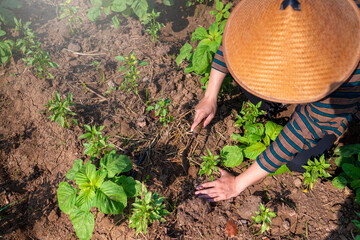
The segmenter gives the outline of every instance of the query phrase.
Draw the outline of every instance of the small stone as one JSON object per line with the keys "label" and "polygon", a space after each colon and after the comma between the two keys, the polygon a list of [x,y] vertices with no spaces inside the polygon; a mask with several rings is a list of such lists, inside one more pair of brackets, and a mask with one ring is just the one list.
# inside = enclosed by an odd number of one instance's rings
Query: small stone
{"label": "small stone", "polygon": [[239,221],[241,222],[241,223],[245,225],[247,225],[248,221],[243,219]]}
{"label": "small stone", "polygon": [[68,49],[75,52],[79,52],[81,49],[80,45],[76,43],[72,42],[70,42],[69,46],[68,44]]}
{"label": "small stone", "polygon": [[288,230],[290,227],[290,222],[288,220],[284,220],[286,221],[283,221],[282,226],[285,230]]}
{"label": "small stone", "polygon": [[295,187],[300,188],[302,185],[302,181],[298,178],[297,177],[294,181],[294,183]]}

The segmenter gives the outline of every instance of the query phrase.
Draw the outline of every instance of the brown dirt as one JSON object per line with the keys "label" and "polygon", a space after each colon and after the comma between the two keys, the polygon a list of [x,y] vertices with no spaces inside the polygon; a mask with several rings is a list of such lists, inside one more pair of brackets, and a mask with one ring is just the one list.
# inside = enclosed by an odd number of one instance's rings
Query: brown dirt
{"label": "brown dirt", "polygon": [[[198,25],[209,26],[214,19],[207,12],[215,7],[200,5],[187,8],[182,1],[176,1],[174,6],[168,8],[156,3],[156,8],[162,12],[160,21],[166,24],[161,34],[159,43],[153,44],[138,20],[131,18],[122,20],[121,26],[116,30],[112,27],[109,18],[102,18],[98,23],[92,23],[87,20],[84,9],[88,8],[87,1],[75,1],[80,7],[84,22],[79,33],[71,36],[65,20],[56,20],[56,5],[52,0],[24,1],[24,7],[16,12],[19,18],[33,21],[31,26],[40,35],[43,49],[49,51],[52,59],[61,65],[58,69],[52,69],[55,80],[37,78],[26,68],[19,55],[15,55],[11,63],[0,68],[0,207],[18,201],[0,213],[0,239],[76,239],[72,225],[67,215],[59,211],[56,195],[57,188],[76,158],[82,158],[83,148],[82,143],[77,137],[84,133],[83,127],[76,126],[66,130],[48,120],[44,108],[55,89],[64,95],[72,91],[76,104],[74,110],[80,125],[105,125],[104,132],[117,147],[118,153],[127,154],[135,164],[159,133],[160,139],[138,170],[136,179],[143,181],[149,176],[146,185],[150,190],[160,192],[175,209],[164,224],[155,223],[149,227],[147,234],[135,236],[135,230],[128,227],[128,220],[120,216],[97,215],[93,239],[226,239],[225,226],[229,219],[233,219],[240,232],[233,239],[352,239],[351,232],[354,228],[350,220],[355,218],[354,209],[360,210],[354,203],[353,193],[349,189],[339,190],[333,187],[329,181],[317,182],[313,191],[305,193],[302,188],[302,176],[298,174],[269,177],[248,189],[235,199],[216,203],[209,203],[196,198],[194,194],[194,186],[205,179],[197,178],[198,164],[205,149],[209,148],[212,152],[219,153],[222,147],[231,143],[230,134],[235,131],[233,124],[236,118],[232,111],[240,109],[243,98],[238,89],[219,100],[219,111],[210,126],[203,130],[191,149],[189,156],[194,156],[189,176],[183,176],[181,154],[190,136],[189,132],[194,106],[203,96],[199,77],[184,73],[176,65],[174,60],[180,49]],[[114,57],[118,55],[128,55],[132,50],[136,57],[151,63],[141,68],[140,95],[118,91],[105,95],[110,83],[120,85],[124,74],[116,72],[119,65]],[[167,97],[171,99],[171,113],[176,121],[165,128],[154,121],[145,110],[146,94],[155,99]],[[260,226],[253,225],[251,217],[258,208],[261,201],[279,215],[274,219],[269,232],[263,235],[255,235]],[[348,133],[340,140],[340,144],[360,142],[358,125],[352,124]],[[89,63],[98,60],[107,80],[102,84],[99,73]],[[244,170],[244,164],[232,170],[236,175]],[[68,50],[83,53],[90,55],[74,54]],[[90,90],[86,91],[82,84],[86,84]],[[281,115],[288,117],[291,112]]]}

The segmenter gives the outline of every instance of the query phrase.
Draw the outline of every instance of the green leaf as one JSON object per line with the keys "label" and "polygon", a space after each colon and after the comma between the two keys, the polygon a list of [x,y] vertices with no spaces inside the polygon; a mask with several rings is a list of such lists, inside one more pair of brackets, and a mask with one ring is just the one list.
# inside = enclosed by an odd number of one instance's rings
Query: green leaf
{"label": "green leaf", "polygon": [[148,4],[146,0],[135,0],[131,6],[134,12],[138,17],[139,19],[143,19],[146,15],[148,8]]}
{"label": "green leaf", "polygon": [[283,173],[288,172],[292,174],[292,171],[288,168],[286,164],[283,165],[274,172],[275,173],[271,173],[267,176],[271,176],[283,174]]}
{"label": "green leaf", "polygon": [[352,164],[344,163],[342,166],[342,168],[346,174],[354,179],[356,179],[360,178],[360,168],[356,167]]}
{"label": "green leaf", "polygon": [[266,148],[266,147],[263,143],[259,142],[256,143],[251,145],[245,148],[243,152],[244,152],[245,157],[250,159],[255,160]]}
{"label": "green leaf", "polygon": [[76,161],[75,159],[73,166],[66,174],[66,178],[69,180],[73,180],[75,178],[75,174],[82,168],[83,160],[81,159],[77,159]]}
{"label": "green leaf", "polygon": [[149,64],[149,63],[145,61],[141,61],[137,64],[140,66],[145,66]]}
{"label": "green leaf", "polygon": [[91,164],[87,164],[84,170],[79,171],[76,173],[74,178],[76,182],[80,189],[84,189],[90,187],[91,183],[91,180],[94,180],[96,177],[96,169],[95,165]]}
{"label": "green leaf", "polygon": [[222,2],[220,1],[222,0],[217,0],[216,3],[216,8],[219,12],[220,11],[222,10],[224,6]]}
{"label": "green leaf", "polygon": [[77,235],[80,240],[90,240],[92,236],[93,231],[95,222],[94,220],[94,216],[89,212],[84,211],[79,209],[73,209],[70,214],[70,219],[74,227],[75,231]]}
{"label": "green leaf", "polygon": [[355,201],[357,204],[360,204],[360,188],[356,190],[356,194]]}
{"label": "green leaf", "polygon": [[347,163],[354,163],[354,158],[352,157],[353,156],[349,157],[340,156],[335,159],[335,164],[339,167],[343,166],[342,165],[342,164]]}
{"label": "green leaf", "polygon": [[277,124],[271,121],[268,121],[265,125],[265,134],[270,137],[271,140],[274,141],[276,141],[275,140],[283,128],[283,126]]}
{"label": "green leaf", "polygon": [[191,1],[187,1],[186,3],[186,7],[190,7],[192,4],[192,2]]}
{"label": "green leaf", "polygon": [[126,5],[126,1],[122,0],[114,0],[111,6],[111,10],[115,12],[121,12],[125,11],[126,7],[127,7]]}
{"label": "green leaf", "polygon": [[114,26],[115,30],[116,29],[120,26],[120,22],[117,16],[115,14],[112,18],[112,22]]}
{"label": "green leaf", "polygon": [[123,56],[115,56],[115,59],[119,61],[120,62],[124,61],[125,59],[125,57]]}
{"label": "green leaf", "polygon": [[128,198],[133,197],[135,196],[137,192],[136,189],[136,181],[131,177],[129,177],[122,175],[118,177],[115,177],[112,181],[116,183],[117,184],[122,186]]}
{"label": "green leaf", "polygon": [[209,67],[211,63],[210,60],[211,60],[211,56],[209,52],[209,46],[204,44],[200,45],[200,42],[197,48],[194,53],[193,58],[193,67],[194,71],[198,74],[204,74]]}
{"label": "green leaf", "polygon": [[94,21],[93,22],[99,19],[101,15],[101,11],[100,7],[92,7],[94,8],[90,8],[88,11],[87,15],[90,21]]}
{"label": "green leaf", "polygon": [[162,3],[167,6],[173,6],[174,4],[173,0],[162,0]]}
{"label": "green leaf", "polygon": [[245,127],[244,125],[245,131],[246,129],[249,133],[261,136],[264,134],[264,127],[262,123],[254,123],[246,122]]}
{"label": "green leaf", "polygon": [[76,200],[77,189],[71,186],[69,183],[65,182],[61,182],[57,191],[57,197],[59,205],[60,210],[61,210],[67,214],[70,214],[70,211],[74,208]]}
{"label": "green leaf", "polygon": [[360,144],[349,144],[351,145],[340,146],[342,147],[337,147],[334,151],[334,153],[340,156],[346,157],[350,157],[355,154],[359,154],[360,152]]}
{"label": "green leaf", "polygon": [[85,188],[87,189],[82,189],[76,199],[76,206],[80,208],[79,209],[86,211],[90,211],[91,208],[95,206],[96,206],[95,198],[96,194],[93,188]]}
{"label": "green leaf", "polygon": [[224,166],[227,167],[235,167],[241,164],[243,160],[243,148],[241,148],[237,146],[232,146],[226,145],[221,151],[220,155]]}
{"label": "green leaf", "polygon": [[193,48],[189,43],[185,43],[181,49],[180,48],[180,53],[177,57],[176,60],[176,64],[179,66],[183,60],[189,56],[190,55]]}
{"label": "green leaf", "polygon": [[355,189],[360,188],[360,179],[356,179],[352,181],[350,187],[351,185],[351,188]]}
{"label": "green leaf", "polygon": [[106,214],[120,214],[126,206],[127,204],[127,196],[123,188],[115,183],[111,181],[105,181],[97,192],[96,199],[97,197],[96,204],[100,211]]}
{"label": "green leaf", "polygon": [[104,156],[100,161],[100,167],[106,169],[108,178],[112,178],[117,174],[123,173],[131,170],[132,168],[132,163],[128,157],[127,155],[111,154],[109,153]]}
{"label": "green leaf", "polygon": [[196,40],[201,40],[206,39],[210,36],[209,35],[207,31],[204,27],[199,27],[193,32],[191,40],[193,43]]}

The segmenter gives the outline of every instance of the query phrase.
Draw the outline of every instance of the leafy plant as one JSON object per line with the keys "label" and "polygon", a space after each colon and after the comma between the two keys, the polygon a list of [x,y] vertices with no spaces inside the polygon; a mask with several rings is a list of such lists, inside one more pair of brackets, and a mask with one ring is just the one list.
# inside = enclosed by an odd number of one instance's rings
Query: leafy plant
{"label": "leafy plant", "polygon": [[201,176],[205,174],[207,176],[213,181],[213,174],[219,173],[219,171],[217,167],[217,164],[220,162],[219,157],[218,155],[213,156],[213,155],[209,149],[207,149],[207,152],[208,156],[204,156],[202,157],[203,161],[200,166],[201,168],[199,171],[199,176]]}
{"label": "leafy plant", "polygon": [[244,157],[255,160],[266,148],[266,147],[270,145],[271,141],[274,141],[282,129],[283,127],[269,120],[265,125],[262,123],[256,123],[246,122],[244,126],[244,131],[243,135],[233,133],[231,136],[232,139],[239,142],[242,145],[238,146],[243,149],[243,153]]}
{"label": "leafy plant", "polygon": [[304,183],[302,184],[306,185],[307,189],[308,189],[312,190],[313,188],[314,182],[315,184],[318,178],[328,177],[332,176],[327,172],[326,173],[326,169],[330,167],[330,164],[326,163],[325,157],[323,154],[319,159],[319,160],[315,158],[314,161],[308,160],[307,165],[308,166],[303,166],[306,170],[306,171],[303,175],[304,179]]}
{"label": "leafy plant", "polygon": [[[352,221],[357,228],[357,232],[360,232],[360,221],[358,220],[352,220]],[[355,240],[360,240],[360,234],[357,234],[355,238]],[[356,214],[360,219],[360,213],[356,212]]]}
{"label": "leafy plant", "polygon": [[99,156],[108,154],[109,153],[114,149],[114,145],[111,144],[107,142],[109,138],[109,136],[102,137],[102,132],[101,132],[104,128],[104,126],[95,127],[97,126],[95,125],[91,127],[88,125],[84,124],[84,127],[87,132],[79,137],[81,139],[87,139],[87,142],[82,144],[85,146],[84,155],[89,155],[93,159]]}
{"label": "leafy plant", "polygon": [[159,121],[165,126],[169,123],[173,121],[173,117],[169,115],[170,109],[169,111],[170,102],[171,102],[169,98],[164,99],[160,98],[156,104],[154,105],[156,106],[150,106],[146,108],[146,111],[150,111],[154,110],[155,114],[155,117],[159,117]]}
{"label": "leafy plant", "polygon": [[189,7],[194,4],[198,3],[199,4],[204,4],[206,5],[210,2],[212,2],[212,0],[189,0],[186,2],[186,6]]}
{"label": "leafy plant", "polygon": [[237,120],[234,125],[236,127],[240,127],[244,126],[244,124],[248,122],[251,123],[255,123],[258,121],[258,117],[265,114],[266,112],[262,110],[259,110],[259,107],[260,109],[262,103],[261,101],[259,102],[255,105],[249,101],[245,102],[244,101],[240,112],[238,113],[240,114],[236,114],[237,118]]}
{"label": "leafy plant", "polygon": [[69,128],[70,126],[69,121],[70,119],[73,124],[78,125],[78,123],[76,119],[75,119],[69,117],[76,115],[70,108],[70,107],[76,105],[73,101],[73,97],[72,92],[68,94],[62,102],[61,97],[58,92],[55,92],[52,96],[51,100],[49,100],[48,104],[44,107],[48,107],[47,111],[53,114],[48,117],[49,120],[57,122],[61,127]]}
{"label": "leafy plant", "polygon": [[147,13],[145,16],[143,21],[142,22],[143,25],[147,25],[145,31],[149,33],[152,38],[152,42],[155,42],[159,37],[158,32],[159,32],[161,28],[165,26],[163,23],[159,23],[156,19],[157,18],[160,16],[160,12],[155,12],[154,8],[151,13]]}
{"label": "leafy plant", "polygon": [[142,233],[146,234],[147,226],[157,220],[161,222],[165,222],[165,219],[162,217],[170,214],[165,208],[163,204],[164,197],[159,196],[157,192],[152,193],[147,191],[146,187],[142,183],[142,188],[140,196],[135,198],[135,202],[131,205],[133,206],[132,210],[132,214],[129,219],[129,227],[136,228],[136,236],[140,232],[144,232]]}
{"label": "leafy plant", "polygon": [[22,4],[17,0],[4,0],[0,2],[0,21],[1,21],[6,25],[14,26],[15,24],[14,20],[15,16],[13,10],[18,9],[22,7]]}
{"label": "leafy plant", "polygon": [[67,0],[63,3],[60,3],[60,8],[61,14],[58,19],[60,20],[68,17],[68,21],[67,21],[66,25],[69,25],[70,29],[70,33],[73,35],[74,34],[74,30],[77,32],[79,32],[78,25],[81,25],[82,23],[82,19],[81,17],[77,15],[77,13],[80,8],[81,7],[75,6],[70,6],[71,0]]}
{"label": "leafy plant", "polygon": [[233,6],[231,5],[233,4],[229,3],[224,6],[224,5],[220,0],[216,0],[216,10],[210,11],[210,14],[216,16],[216,22],[220,22],[224,19],[226,19],[228,18],[230,14],[229,9]]}
{"label": "leafy plant", "polygon": [[266,231],[270,229],[271,219],[272,218],[276,217],[276,213],[275,212],[271,212],[269,208],[265,207],[261,202],[260,205],[260,212],[256,211],[255,212],[256,216],[251,216],[255,223],[260,224],[261,224],[260,234],[262,234]]}
{"label": "leafy plant", "polygon": [[180,65],[185,58],[189,63],[185,70],[185,73],[195,72],[197,74],[201,75],[210,72],[211,64],[213,58],[222,41],[222,36],[226,21],[220,22],[215,22],[210,26],[208,30],[203,27],[198,27],[192,35],[191,42],[200,41],[195,50],[189,43],[185,43],[176,59],[177,65]]}
{"label": "leafy plant", "polygon": [[355,201],[360,205],[360,144],[352,144],[338,147],[337,147],[334,152],[338,157],[335,160],[336,165],[344,171],[337,176],[332,180],[333,185],[338,188],[342,189],[348,185],[355,191],[356,196]]}
{"label": "leafy plant", "polygon": [[[106,16],[110,15],[111,11],[115,12],[120,13],[125,17],[130,17],[134,13],[139,19],[143,19],[147,13],[148,7],[148,2],[145,0],[90,0],[93,7],[88,10],[87,16],[91,21],[95,21],[99,19],[101,15],[101,10],[102,8]],[[115,15],[112,20],[113,20],[114,26],[119,20]]]}
{"label": "leafy plant", "polygon": [[60,210],[69,215],[76,233],[80,240],[90,240],[95,225],[94,216],[90,210],[95,207],[101,212],[108,214],[121,214],[127,205],[127,199],[136,195],[136,191],[138,183],[132,177],[128,177],[120,174],[130,171],[132,168],[132,163],[127,156],[115,154],[106,154],[100,161],[100,168],[97,170],[95,165],[88,162],[85,163],[80,159],[75,160],[72,168],[67,172],[66,177],[69,181],[75,180],[75,187],[66,182],[61,182],[57,191],[57,196]]}
{"label": "leafy plant", "polygon": [[138,93],[138,85],[137,80],[140,79],[140,71],[136,70],[138,66],[144,66],[149,64],[145,61],[140,61],[135,57],[135,53],[133,52],[132,51],[129,57],[117,56],[114,58],[120,62],[124,62],[121,67],[116,71],[120,72],[126,70],[126,73],[124,77],[124,81],[120,84],[120,89],[127,92],[134,91],[137,95]]}
{"label": "leafy plant", "polygon": [[12,56],[12,50],[15,44],[14,43],[12,40],[6,40],[2,39],[6,34],[6,32],[5,31],[1,29],[1,21],[0,23],[0,49],[1,65],[9,61]]}
{"label": "leafy plant", "polygon": [[35,73],[38,77],[43,78],[48,77],[52,79],[55,77],[48,71],[48,68],[56,67],[60,66],[56,63],[51,61],[48,52],[41,49],[41,45],[37,38],[35,33],[28,27],[32,22],[27,22],[23,25],[20,18],[20,20],[14,19],[16,24],[15,31],[21,32],[24,38],[17,38],[15,46],[18,48],[25,54],[26,58],[21,59],[26,63],[27,63],[27,67],[32,66]]}
{"label": "leafy plant", "polygon": [[101,71],[99,65],[100,67],[100,63],[99,62],[95,60],[96,61],[94,61],[90,64],[93,65],[98,73],[99,73],[101,78],[101,82],[104,83],[105,81],[105,73]]}

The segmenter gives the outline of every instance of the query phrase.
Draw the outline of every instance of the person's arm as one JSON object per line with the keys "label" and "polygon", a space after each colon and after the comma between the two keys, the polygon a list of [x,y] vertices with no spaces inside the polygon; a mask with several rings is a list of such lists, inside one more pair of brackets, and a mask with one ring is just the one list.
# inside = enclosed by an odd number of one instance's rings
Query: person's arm
{"label": "person's arm", "polygon": [[208,125],[211,121],[215,115],[217,107],[217,97],[221,87],[223,81],[225,77],[228,72],[223,55],[222,48],[222,44],[217,51],[213,61],[208,83],[204,98],[199,102],[195,108],[195,112],[196,110],[194,121],[191,127],[191,131],[204,119],[205,119],[204,123],[204,127]]}

